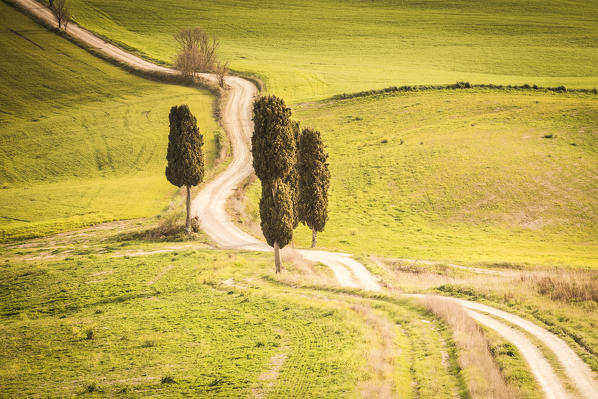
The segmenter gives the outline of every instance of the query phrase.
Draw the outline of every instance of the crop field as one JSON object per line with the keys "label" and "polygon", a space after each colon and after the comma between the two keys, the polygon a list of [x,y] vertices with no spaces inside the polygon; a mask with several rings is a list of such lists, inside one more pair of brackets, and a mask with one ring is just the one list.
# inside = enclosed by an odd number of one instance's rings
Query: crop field
{"label": "crop field", "polygon": [[73,14],[78,23],[148,57],[170,63],[177,52],[173,34],[183,27],[199,26],[220,40],[222,54],[234,70],[260,75],[270,93],[281,96],[291,103],[324,98],[335,94],[408,84],[446,84],[461,80],[477,83],[524,84],[593,88],[598,86],[598,11],[593,2],[579,1],[535,0],[523,2],[498,0],[480,1],[349,0],[340,2],[331,0],[295,0],[280,2],[269,0],[227,1],[159,0],[153,1],[73,0]]}
{"label": "crop field", "polygon": [[167,208],[176,191],[164,178],[169,108],[174,104],[187,103],[195,114],[204,137],[208,168],[212,165],[216,154],[214,133],[219,127],[212,114],[214,98],[208,91],[153,82],[136,77],[91,55],[75,45],[40,26],[15,9],[0,2],[1,33],[0,38],[0,105],[0,240],[37,236],[117,219],[153,216]]}
{"label": "crop field", "polygon": [[[598,216],[598,159],[596,153],[598,126],[598,98],[594,95],[583,95],[486,90],[444,90],[368,97],[295,106],[294,116],[304,124],[319,129],[327,146],[332,177],[329,219],[325,231],[319,234],[319,242],[323,248],[414,259],[431,259],[466,263],[596,267],[598,263],[598,230],[595,222]],[[248,214],[258,219],[259,182],[250,189]],[[295,234],[296,245],[309,246],[311,235],[307,229],[301,227]]]}
{"label": "crop field", "polygon": [[88,252],[79,254],[56,247],[50,256],[32,261],[27,257],[57,240],[33,242],[27,247],[2,248],[1,256],[6,260],[0,266],[0,396],[21,397],[71,396],[100,397],[177,397],[184,394],[202,397],[315,397],[355,397],[383,392],[407,398],[422,397],[450,398],[465,389],[448,328],[421,306],[405,300],[384,300],[362,297],[358,294],[300,287],[329,279],[327,272],[307,266],[299,269],[288,263],[281,279],[271,279],[271,258],[268,254],[189,249],[168,249],[173,243],[161,247],[164,253],[141,254],[135,249],[144,243],[102,236],[100,241],[87,237]]}

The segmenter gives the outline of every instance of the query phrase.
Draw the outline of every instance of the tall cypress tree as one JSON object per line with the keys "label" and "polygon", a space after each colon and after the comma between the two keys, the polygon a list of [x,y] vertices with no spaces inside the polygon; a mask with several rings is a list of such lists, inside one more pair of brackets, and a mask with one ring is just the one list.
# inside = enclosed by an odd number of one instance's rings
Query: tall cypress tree
{"label": "tall cypress tree", "polygon": [[260,201],[260,211],[262,231],[269,245],[274,247],[276,271],[278,274],[281,268],[280,249],[287,245],[292,238],[294,218],[293,190],[289,186],[289,176],[296,167],[296,148],[295,135],[291,121],[291,112],[282,99],[274,96],[265,96],[255,102],[253,111],[254,131],[252,138],[252,150],[254,170],[262,185],[262,197]]}
{"label": "tall cypress tree", "polygon": [[190,111],[188,105],[181,105],[171,107],[169,117],[170,127],[169,140],[166,158],[168,162],[165,172],[168,181],[177,187],[186,186],[187,195],[186,206],[187,210],[186,225],[186,231],[190,233],[191,227],[190,205],[191,201],[190,187],[198,184],[203,180],[204,174],[204,158],[202,150],[203,142],[203,137],[200,133],[197,125],[197,121]]}
{"label": "tall cypress tree", "polygon": [[328,154],[326,154],[319,132],[311,128],[307,128],[302,131],[297,150],[298,154],[299,192],[298,210],[300,221],[307,225],[312,231],[312,248],[316,246],[317,240],[317,232],[323,231],[327,220],[328,192],[330,181],[330,174],[327,162]]}
{"label": "tall cypress tree", "polygon": [[[291,169],[284,182],[290,187],[293,206],[293,229],[297,228],[300,222],[299,217],[298,209],[299,193],[299,175],[297,166],[298,166],[297,160],[298,152],[295,158],[296,162],[295,167]],[[295,144],[298,146],[299,141],[301,134],[301,130],[299,122],[292,120],[291,125],[293,132]]]}

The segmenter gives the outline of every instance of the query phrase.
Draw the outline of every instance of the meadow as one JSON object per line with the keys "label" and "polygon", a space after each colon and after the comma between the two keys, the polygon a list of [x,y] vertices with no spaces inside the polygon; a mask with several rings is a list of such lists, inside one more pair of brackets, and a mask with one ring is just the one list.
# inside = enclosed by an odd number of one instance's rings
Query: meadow
{"label": "meadow", "polygon": [[[331,157],[330,220],[318,239],[320,247],[354,253],[388,290],[378,294],[339,288],[329,268],[303,260],[287,248],[282,276],[274,276],[271,254],[215,250],[203,232],[186,236],[164,233],[181,220],[182,200],[164,177],[169,107],[188,102],[204,135],[209,168],[214,172],[219,132],[213,113],[214,97],[206,91],[141,79],[97,58],[0,2],[0,52],[0,63],[0,177],[0,241],[71,232],[0,245],[0,397],[270,397],[275,398],[384,397],[425,398],[484,397],[493,383],[508,397],[539,397],[539,388],[518,349],[493,332],[480,329],[462,310],[433,300],[423,304],[398,294],[424,291],[473,299],[524,316],[560,335],[597,371],[596,271],[528,271],[537,267],[596,268],[598,264],[597,95],[589,93],[481,89],[417,91],[321,101],[335,94],[401,84],[469,82],[509,84],[536,83],[547,86],[592,87],[598,83],[596,9],[587,3],[546,1],[517,2],[363,1],[206,1],[142,2],[106,0],[72,0],[75,21],[149,58],[170,63],[176,50],[171,35],[182,27],[200,25],[222,41],[222,54],[236,71],[262,77],[267,89],[293,103],[294,118],[321,131]],[[257,223],[258,184],[249,185],[246,209],[237,204],[244,225]],[[448,262],[495,267],[500,275],[454,268]],[[308,246],[309,231],[298,228],[294,245]],[[563,380],[567,380],[549,349],[541,348]],[[78,228],[111,220],[134,218],[85,229]],[[432,259],[439,263],[420,263],[393,258]]]}
{"label": "meadow", "polygon": [[[199,397],[248,397],[299,398],[358,397],[381,394],[408,398],[425,397],[451,398],[467,389],[451,334],[443,322],[417,303],[393,298],[375,298],[356,291],[345,292],[325,287],[332,282],[329,270],[316,265],[286,262],[283,275],[273,279],[271,254],[207,250],[196,244],[152,243],[124,237],[121,231],[136,227],[124,224],[108,229],[98,227],[79,234],[70,233],[3,247],[0,271],[0,396],[21,397],[178,397],[188,395]],[[82,251],[78,239],[87,245]]]}
{"label": "meadow", "polygon": [[[598,291],[598,270],[570,270],[564,269],[544,271],[503,269],[495,269],[493,273],[461,268],[440,262],[420,262],[371,256],[359,258],[371,271],[383,277],[389,288],[404,292],[428,292],[464,298],[472,301],[488,304],[531,320],[564,339],[594,371],[598,371],[598,329],[598,303],[595,296]],[[494,353],[494,359],[511,361],[512,359],[501,357],[499,353]],[[504,366],[508,373],[516,371],[510,366]],[[551,356],[551,351],[544,351],[547,357]],[[555,370],[561,367],[554,363]]]}
{"label": "meadow", "polygon": [[0,51],[4,56],[0,60],[0,174],[0,240],[33,237],[112,220],[153,216],[166,209],[176,193],[176,188],[168,183],[164,176],[165,158],[168,133],[168,111],[173,104],[187,103],[196,116],[204,138],[208,169],[213,166],[216,155],[215,133],[219,128],[213,114],[214,96],[207,91],[150,81],[137,77],[93,56],[81,48],[41,26],[10,6],[0,3],[1,34]]}
{"label": "meadow", "polygon": [[107,0],[72,0],[74,19],[85,27],[147,57],[166,63],[172,63],[177,50],[173,34],[183,27],[199,26],[221,41],[221,53],[235,71],[258,75],[264,82],[268,92],[281,96],[291,103],[325,98],[335,94],[380,88],[392,85],[447,84],[463,79],[473,83],[528,84],[591,88],[598,87],[598,10],[592,2],[577,1],[537,0],[523,2],[496,0],[478,2],[469,0],[451,1],[379,0],[371,1],[295,0],[280,2],[270,0],[226,1],[158,0],[152,2]]}
{"label": "meadow", "polygon": [[[414,259],[430,259],[468,264],[505,265],[514,267],[557,266],[598,267],[598,230],[595,222],[598,217],[596,135],[598,131],[598,98],[594,95],[502,90],[459,90],[438,90],[381,95],[336,101],[325,101],[294,106],[293,116],[307,126],[312,126],[320,130],[330,155],[329,162],[332,175],[328,224],[318,238],[320,247],[342,251]],[[260,193],[259,182],[249,189],[247,219],[259,219],[258,201]],[[301,247],[309,246],[311,234],[301,226],[295,233],[295,244]]]}

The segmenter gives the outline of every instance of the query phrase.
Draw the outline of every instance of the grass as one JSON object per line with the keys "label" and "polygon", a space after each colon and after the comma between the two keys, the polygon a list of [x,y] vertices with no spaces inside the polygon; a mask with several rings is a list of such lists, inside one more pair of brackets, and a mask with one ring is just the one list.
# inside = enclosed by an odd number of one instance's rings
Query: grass
{"label": "grass", "polygon": [[[140,228],[131,222],[120,222],[121,226],[110,230],[98,227],[85,232],[27,241],[24,245],[4,246],[0,251],[4,261],[0,267],[0,396],[21,397],[107,396],[212,397],[246,397],[253,392],[264,393],[273,398],[310,397],[358,397],[363,393],[389,393],[407,398],[426,397],[451,398],[463,389],[449,331],[438,321],[424,319],[428,313],[420,306],[405,300],[383,301],[356,293],[307,287],[304,268],[309,268],[313,281],[327,281],[327,275],[309,265],[298,267],[286,262],[281,278],[272,278],[271,254],[215,251],[168,242],[152,243],[125,238],[119,231]],[[55,257],[33,259],[27,257],[53,247]],[[87,245],[88,252],[66,248],[69,243],[76,246],[80,240]],[[158,253],[130,253],[140,249],[165,251]]]}
{"label": "grass", "polygon": [[598,312],[598,302],[591,300],[584,300],[576,295],[565,298],[553,295],[553,291],[544,291],[536,282],[546,277],[552,280],[575,281],[594,281],[598,276],[595,270],[583,272],[576,270],[552,270],[538,271],[499,269],[500,274],[481,274],[441,264],[429,264],[374,258],[372,260],[362,259],[365,264],[378,269],[391,289],[396,289],[407,292],[430,292],[463,298],[477,302],[486,303],[534,322],[564,339],[594,371],[598,371],[598,354],[596,350],[598,343]]}
{"label": "grass", "polygon": [[164,179],[165,158],[168,130],[168,112],[171,105],[187,102],[197,117],[200,128],[205,137],[205,150],[208,168],[213,166],[217,151],[214,135],[219,126],[212,115],[213,97],[206,91],[148,81],[134,76],[93,56],[66,40],[38,25],[15,9],[0,3],[0,18],[2,24],[0,50],[5,56],[0,61],[0,128],[0,241],[45,235],[111,220],[152,216],[167,208],[177,190]]}
{"label": "grass", "polygon": [[598,86],[598,69],[596,65],[598,33],[598,10],[591,3],[579,1],[536,0],[524,3],[495,0],[482,3],[465,0],[449,3],[439,0],[422,2],[411,0],[343,1],[292,0],[282,3],[269,0],[225,1],[158,0],[154,2],[106,0],[73,0],[73,13],[77,22],[98,33],[154,59],[172,63],[176,52],[173,34],[182,27],[199,26],[220,39],[223,58],[230,60],[232,69],[259,75],[264,81],[269,92],[282,96],[290,102],[318,99],[341,93],[382,88],[390,85],[417,84],[446,84],[465,79],[473,83],[536,84],[545,86],[594,87]]}
{"label": "grass", "polygon": [[[546,93],[470,89],[432,91],[382,95],[344,100],[313,103],[294,107],[294,117],[320,130],[330,155],[331,183],[328,221],[324,232],[319,234],[318,242],[323,248],[412,259],[428,259],[463,263],[593,267],[598,267],[598,207],[596,185],[598,99],[594,95]],[[258,217],[259,186],[254,185],[249,191],[248,216]],[[300,246],[309,246],[310,232],[301,226],[295,234],[295,243]],[[555,138],[545,139],[545,134],[552,134]]]}
{"label": "grass", "polygon": [[519,395],[519,397],[531,399],[540,399],[544,396],[534,377],[529,370],[525,360],[521,355],[516,347],[507,341],[501,336],[492,330],[488,329],[483,329],[484,333],[489,341],[489,349],[493,358],[499,367],[507,382]]}
{"label": "grass", "polygon": [[594,273],[573,272],[563,273],[539,275],[522,275],[522,280],[529,280],[531,286],[535,288],[539,294],[547,296],[554,300],[568,302],[576,302],[593,301],[598,303],[598,274]]}
{"label": "grass", "polygon": [[438,297],[426,297],[424,304],[430,311],[445,321],[450,327],[453,333],[453,338],[459,350],[459,363],[467,383],[470,398],[513,398],[517,397],[507,384],[489,349],[489,343],[483,331],[461,306]]}
{"label": "grass", "polygon": [[[352,380],[360,374],[359,347],[354,344],[361,332],[357,324],[347,320],[344,311],[333,304],[254,289],[246,290],[221,284],[222,276],[238,279],[269,267],[269,256],[254,254],[231,255],[224,252],[204,251],[130,258],[80,257],[58,262],[3,265],[0,279],[2,287],[0,372],[3,381],[0,394],[15,397],[46,396],[74,396],[93,384],[103,396],[116,396],[124,388],[134,396],[176,397],[182,395],[201,397],[245,397],[261,371],[267,367],[270,357],[279,352],[283,340],[288,341],[289,361],[285,362],[279,379],[283,389],[293,388],[299,398],[308,390],[314,398],[352,390]],[[173,269],[161,275],[167,264],[173,265]],[[88,339],[91,328],[94,339]]]}

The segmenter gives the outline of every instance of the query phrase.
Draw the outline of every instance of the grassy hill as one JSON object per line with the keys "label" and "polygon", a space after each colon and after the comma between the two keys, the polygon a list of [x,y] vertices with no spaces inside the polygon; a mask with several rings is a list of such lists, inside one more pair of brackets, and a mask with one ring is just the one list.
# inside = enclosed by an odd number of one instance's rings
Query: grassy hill
{"label": "grassy hill", "polygon": [[198,118],[200,129],[205,137],[208,165],[212,165],[215,155],[214,131],[219,128],[212,115],[213,98],[208,92],[149,81],[136,77],[89,54],[84,50],[40,26],[4,3],[0,3],[0,51],[3,55],[0,60],[0,183],[0,239],[35,236],[110,220],[155,215],[168,206],[176,190],[164,178],[165,157],[168,131],[168,112],[171,105],[187,103]]}
{"label": "grassy hill", "polygon": [[[330,168],[333,175],[330,196],[330,220],[318,239],[321,246],[351,252],[373,253],[396,257],[490,263],[519,263],[554,265],[598,266],[598,122],[598,97],[591,95],[562,94],[474,89],[470,90],[442,90],[378,96],[307,104],[294,107],[294,117],[321,130],[330,155]],[[250,190],[250,213],[258,217],[259,186]],[[306,229],[299,229],[296,238],[298,245],[308,246],[311,236]]]}
{"label": "grassy hill", "polygon": [[350,0],[293,0],[282,2],[268,0],[226,1],[160,0],[150,1],[72,0],[76,21],[88,28],[151,57],[167,62],[172,62],[176,49],[172,35],[181,27],[200,26],[221,40],[223,57],[231,60],[235,70],[257,73],[264,78],[269,91],[294,102],[323,98],[333,94],[385,87],[390,85],[451,83],[464,79],[473,83],[536,84],[545,86],[596,87],[598,83],[598,10],[593,2],[581,1],[537,0],[523,2],[499,0],[480,1]]}
{"label": "grassy hill", "polygon": [[307,274],[288,264],[283,279],[272,280],[271,254],[196,250],[167,251],[161,254],[128,257],[131,247],[118,247],[102,255],[78,255],[71,252],[69,258],[25,261],[3,250],[6,261],[0,265],[0,377],[0,397],[158,397],[243,398],[250,397],[297,398],[361,397],[360,392],[388,392],[404,398],[428,397],[451,398],[464,387],[449,329],[421,307],[402,300],[383,301],[346,293],[297,287],[297,283],[327,277],[314,269]]}

